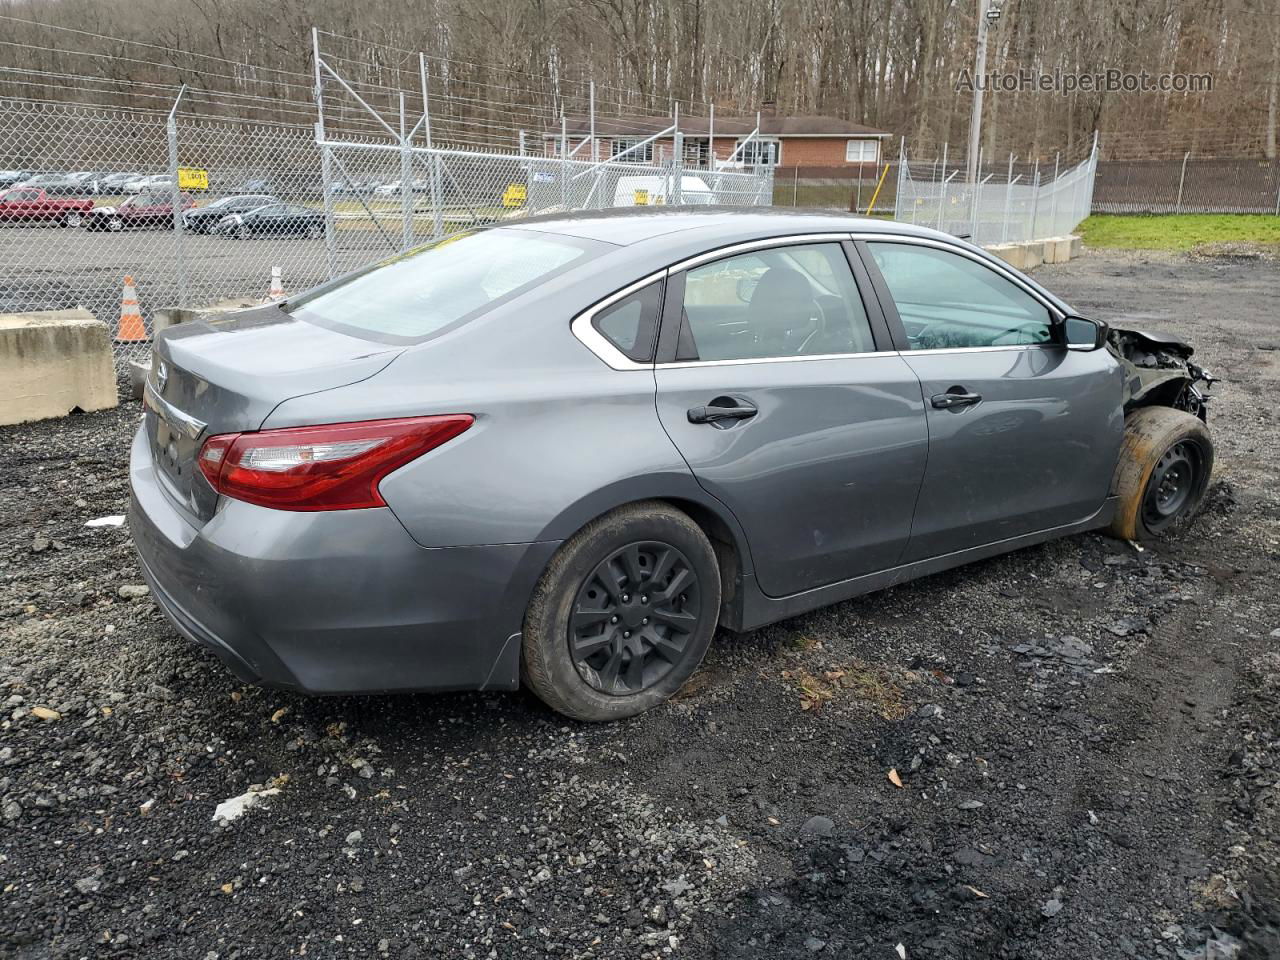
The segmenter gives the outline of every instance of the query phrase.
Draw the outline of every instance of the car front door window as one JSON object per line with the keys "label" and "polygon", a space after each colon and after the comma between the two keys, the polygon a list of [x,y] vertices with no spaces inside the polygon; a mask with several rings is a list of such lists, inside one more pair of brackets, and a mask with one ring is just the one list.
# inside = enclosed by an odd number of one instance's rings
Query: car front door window
{"label": "car front door window", "polygon": [[917,244],[873,242],[868,245],[897,307],[911,350],[953,349],[1029,345],[1051,342],[1052,336],[1051,318],[1046,307],[1022,289],[987,266],[959,254]]}
{"label": "car front door window", "polygon": [[733,256],[690,269],[684,279],[684,326],[678,359],[737,360],[863,353],[875,350],[868,319],[843,250],[837,243],[782,246]]}

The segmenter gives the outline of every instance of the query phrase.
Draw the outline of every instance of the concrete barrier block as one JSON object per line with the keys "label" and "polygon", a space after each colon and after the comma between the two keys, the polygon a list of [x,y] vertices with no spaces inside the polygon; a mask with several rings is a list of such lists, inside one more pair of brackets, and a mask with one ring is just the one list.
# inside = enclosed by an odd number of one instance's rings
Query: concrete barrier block
{"label": "concrete barrier block", "polygon": [[1029,242],[1020,244],[1023,249],[1024,265],[1022,270],[1030,270],[1041,265],[1044,261],[1044,246],[1042,242]]}
{"label": "concrete barrier block", "polygon": [[1084,242],[1082,237],[1077,235],[1072,235],[1068,238],[1070,242],[1070,257],[1075,258],[1084,254]]}
{"label": "concrete barrier block", "polygon": [[1071,257],[1071,242],[1070,237],[1059,237],[1055,238],[1049,238],[1043,241],[1043,258],[1045,263],[1055,264],[1068,262]]}
{"label": "concrete barrier block", "polygon": [[0,424],[10,424],[61,416],[77,409],[87,412],[115,407],[118,401],[109,330],[86,309],[0,315]]}
{"label": "concrete barrier block", "polygon": [[1016,269],[1024,269],[1025,258],[1023,245],[1016,243],[1003,243],[989,246],[985,248],[988,252],[1004,261]]}
{"label": "concrete barrier block", "polygon": [[987,251],[998,257],[1016,269],[1026,271],[1040,265],[1043,261],[1044,246],[1043,242],[1023,243],[1012,243],[998,244],[986,247]]}
{"label": "concrete barrier block", "polygon": [[149,375],[151,365],[150,360],[144,362],[136,360],[128,360],[128,371],[130,394],[131,399],[142,399],[146,381]]}
{"label": "concrete barrier block", "polygon": [[152,323],[154,333],[158,335],[161,331],[175,325],[189,322],[207,316],[213,316],[261,305],[271,301],[267,298],[231,298],[200,307],[170,307],[158,308],[153,312]]}

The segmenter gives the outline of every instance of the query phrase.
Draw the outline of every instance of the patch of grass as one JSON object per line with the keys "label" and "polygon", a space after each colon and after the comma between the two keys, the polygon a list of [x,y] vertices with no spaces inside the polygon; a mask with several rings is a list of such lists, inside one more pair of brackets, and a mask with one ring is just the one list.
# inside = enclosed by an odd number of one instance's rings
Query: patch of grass
{"label": "patch of grass", "polygon": [[1178,215],[1095,215],[1088,218],[1077,229],[1087,246],[1098,248],[1141,249],[1176,251],[1188,251],[1205,244],[1254,244],[1262,246],[1280,246],[1280,217],[1263,214],[1182,214]]}
{"label": "patch of grass", "polygon": [[855,660],[843,666],[815,673],[804,667],[783,671],[783,676],[799,693],[801,710],[815,710],[838,697],[849,696],[874,710],[885,720],[901,720],[907,713],[902,690],[886,668]]}

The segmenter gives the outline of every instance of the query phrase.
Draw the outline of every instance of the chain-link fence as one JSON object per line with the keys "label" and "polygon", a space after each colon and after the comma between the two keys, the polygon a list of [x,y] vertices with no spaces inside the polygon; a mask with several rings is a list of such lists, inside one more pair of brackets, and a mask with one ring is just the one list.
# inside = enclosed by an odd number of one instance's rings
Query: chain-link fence
{"label": "chain-link fence", "polygon": [[1019,166],[1012,155],[1002,168],[985,165],[979,160],[974,178],[970,181],[964,158],[949,157],[945,149],[940,157],[927,162],[910,158],[904,144],[899,163],[895,220],[933,227],[942,231],[967,238],[979,245],[1023,242],[1067,235],[1089,215],[1093,201],[1097,156],[1097,140],[1086,158],[1065,170],[1059,161],[1045,170],[1038,164]]}
{"label": "chain-link fence", "polygon": [[1199,159],[1189,152],[1180,159],[1105,160],[1098,164],[1093,211],[1099,213],[1244,213],[1280,215],[1280,160],[1229,158],[1220,157]]}
{"label": "chain-link fence", "polygon": [[[118,362],[146,356],[160,310],[204,306],[232,298],[248,302],[269,296],[275,276],[288,294],[430,240],[470,228],[539,213],[662,203],[768,205],[772,198],[771,173],[694,168],[675,162],[644,164],[435,148],[379,137],[319,141],[312,126],[214,120],[185,116],[176,108],[168,114],[3,99],[0,107],[0,313],[85,307],[114,330]],[[128,276],[141,310],[142,324],[118,323]]]}
{"label": "chain-link fence", "polygon": [[779,167],[774,171],[773,205],[847,211],[855,214],[892,216],[895,212],[898,183],[898,162],[891,161],[881,166],[862,164],[846,167],[801,166]]}

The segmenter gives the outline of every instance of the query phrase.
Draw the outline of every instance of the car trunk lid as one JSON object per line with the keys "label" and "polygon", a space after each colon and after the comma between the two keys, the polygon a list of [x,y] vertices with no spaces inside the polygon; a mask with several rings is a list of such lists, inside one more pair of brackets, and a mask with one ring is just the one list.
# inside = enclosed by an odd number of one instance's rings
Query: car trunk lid
{"label": "car trunk lid", "polygon": [[198,320],[167,329],[155,341],[152,367],[146,387],[145,428],[158,475],[170,497],[194,520],[202,522],[212,517],[218,498],[200,473],[196,460],[201,446],[210,436],[257,430],[274,408],[287,399],[348,385],[375,375],[404,350],[400,347],[375,344],[296,320],[275,305]]}

